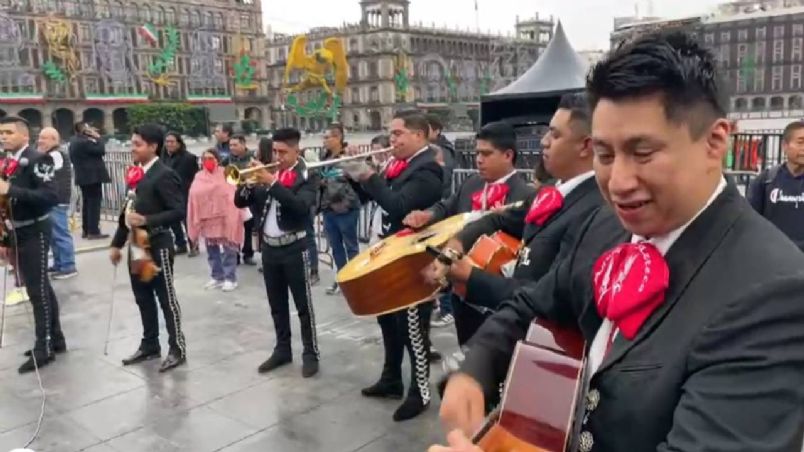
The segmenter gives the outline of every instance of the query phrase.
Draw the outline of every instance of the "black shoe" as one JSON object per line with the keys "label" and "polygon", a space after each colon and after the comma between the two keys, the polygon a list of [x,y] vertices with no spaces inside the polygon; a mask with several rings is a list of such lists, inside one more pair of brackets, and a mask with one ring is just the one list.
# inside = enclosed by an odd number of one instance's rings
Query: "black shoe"
{"label": "black shoe", "polygon": [[243,257],[243,262],[245,265],[252,266],[256,266],[257,264],[253,257],[245,257],[244,259]]}
{"label": "black shoe", "polygon": [[[58,343],[53,345],[53,352],[56,354],[61,354],[66,352],[67,350],[66,344],[62,342],[63,343]],[[33,351],[29,349],[29,350],[24,351],[23,356],[30,357],[32,352]]]}
{"label": "black shoe", "polygon": [[319,370],[319,363],[318,359],[314,356],[303,356],[302,374],[303,378],[309,378],[317,374]]}
{"label": "black shoe", "polygon": [[318,273],[316,272],[311,272],[310,277],[310,284],[311,286],[315,286],[319,284],[320,282],[320,278]]}
{"label": "black shoe", "polygon": [[404,387],[402,381],[392,382],[387,382],[380,380],[380,381],[371,386],[361,390],[362,395],[368,397],[381,398],[385,398],[397,400],[402,399],[404,392]]}
{"label": "black shoe", "polygon": [[84,239],[86,239],[88,237],[88,233],[86,232],[82,232],[81,238]]}
{"label": "black shoe", "polygon": [[188,253],[188,249],[187,246],[180,246],[175,248],[175,255],[184,255]]}
{"label": "black shoe", "polygon": [[186,362],[186,357],[178,353],[170,352],[166,358],[162,363],[159,370],[160,374],[165,372],[181,365]]}
{"label": "black shoe", "polygon": [[55,360],[55,356],[52,352],[50,355],[36,353],[34,356],[30,356],[26,362],[21,365],[18,369],[18,373],[23,374],[35,371],[37,368],[41,368],[46,366],[50,363]]}
{"label": "black shoe", "polygon": [[326,289],[326,294],[329,295],[335,295],[340,293],[340,289],[338,284],[336,283],[334,283],[330,288]]}
{"label": "black shoe", "polygon": [[122,365],[126,366],[135,364],[149,360],[158,358],[162,355],[160,350],[155,350],[145,351],[139,348],[134,354],[127,358],[122,360]]}
{"label": "black shoe", "polygon": [[88,234],[85,238],[88,240],[100,240],[107,239],[111,236],[108,234]]}
{"label": "black shoe", "polygon": [[271,371],[282,366],[292,363],[292,355],[283,353],[274,352],[268,360],[267,360],[258,367],[258,373],[266,373]]}
{"label": "black shoe", "polygon": [[393,413],[393,420],[398,422],[408,420],[414,418],[425,411],[428,408],[429,404],[424,404],[420,398],[416,396],[409,396],[397,410]]}

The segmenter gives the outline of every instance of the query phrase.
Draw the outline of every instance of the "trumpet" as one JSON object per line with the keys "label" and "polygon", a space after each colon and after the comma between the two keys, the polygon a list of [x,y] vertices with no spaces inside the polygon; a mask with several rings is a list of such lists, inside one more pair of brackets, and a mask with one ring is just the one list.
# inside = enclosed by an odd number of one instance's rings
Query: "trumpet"
{"label": "trumpet", "polygon": [[[280,166],[279,162],[273,162],[244,169],[240,169],[233,165],[228,165],[224,170],[225,180],[231,185],[239,185],[252,183],[256,182],[256,174],[263,170],[271,170]],[[388,147],[355,155],[324,161],[311,163],[306,165],[306,169],[313,169],[341,164],[347,162],[367,158],[375,155],[390,152],[394,147]]]}

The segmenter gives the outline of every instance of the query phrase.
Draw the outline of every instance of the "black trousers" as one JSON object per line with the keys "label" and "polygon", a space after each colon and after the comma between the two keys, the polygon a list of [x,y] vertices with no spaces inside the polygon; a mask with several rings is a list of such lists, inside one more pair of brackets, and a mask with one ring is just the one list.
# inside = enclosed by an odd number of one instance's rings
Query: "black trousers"
{"label": "black trousers", "polygon": [[96,184],[84,185],[80,186],[82,196],[82,231],[84,235],[96,235],[100,234],[100,230],[99,226],[101,209],[102,195],[102,184]]}
{"label": "black trousers", "polygon": [[187,239],[185,233],[185,226],[186,226],[184,221],[180,221],[170,226],[174,236],[175,246],[178,248],[187,247]]}
{"label": "black trousers", "polygon": [[50,220],[46,220],[31,226],[21,228],[16,231],[16,238],[17,250],[12,249],[16,256],[22,282],[27,289],[33,309],[36,339],[34,349],[39,354],[49,354],[52,350],[54,343],[64,343],[64,336],[61,328],[58,301],[51,285],[47,271],[47,260],[52,228]]}
{"label": "black trousers", "polygon": [[490,314],[486,314],[473,306],[468,304],[454,293],[451,299],[453,310],[453,314],[455,321],[455,326],[457,333],[457,337],[459,346],[465,345],[478,330]]}
{"label": "black trousers", "polygon": [[242,254],[244,259],[251,258],[254,256],[253,239],[253,231],[255,223],[255,217],[243,223],[245,232],[244,241],[242,250]]}
{"label": "black trousers", "polygon": [[304,240],[299,240],[289,245],[282,247],[274,247],[264,244],[262,248],[263,275],[276,335],[275,352],[291,354],[291,334],[289,304],[289,292],[291,293],[298,313],[302,342],[304,348],[303,355],[319,358],[314,310],[312,303],[310,284],[308,279],[309,261]]}
{"label": "black trousers", "polygon": [[377,320],[381,328],[385,353],[385,359],[381,381],[393,383],[402,381],[402,364],[405,347],[407,349],[411,363],[411,384],[407,397],[419,397],[424,403],[428,403],[431,397],[429,384],[430,380],[430,369],[428,354],[430,346],[428,326],[433,307],[433,302],[427,302],[404,310],[379,316]]}
{"label": "black trousers", "polygon": [[162,311],[169,337],[170,351],[181,356],[186,356],[186,346],[185,339],[181,326],[181,309],[175,292],[173,271],[174,253],[173,245],[170,240],[170,234],[162,234],[162,238],[157,241],[152,240],[151,254],[156,265],[162,270],[148,283],[140,281],[137,275],[130,274],[132,290],[137,304],[140,311],[143,328],[143,336],[140,346],[140,350],[151,351],[160,350],[157,299]]}

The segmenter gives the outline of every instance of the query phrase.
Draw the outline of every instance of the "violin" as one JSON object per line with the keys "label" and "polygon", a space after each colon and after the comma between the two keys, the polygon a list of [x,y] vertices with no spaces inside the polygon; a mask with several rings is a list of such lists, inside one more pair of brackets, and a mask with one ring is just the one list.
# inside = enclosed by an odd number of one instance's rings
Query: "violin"
{"label": "violin", "polygon": [[[157,266],[152,256],[150,243],[148,234],[145,229],[137,227],[130,227],[129,234],[129,250],[130,270],[133,275],[137,275],[142,282],[146,283],[151,281],[158,274],[161,269]],[[127,214],[133,212],[134,198],[134,193],[130,191],[129,198],[124,213],[124,219]]]}

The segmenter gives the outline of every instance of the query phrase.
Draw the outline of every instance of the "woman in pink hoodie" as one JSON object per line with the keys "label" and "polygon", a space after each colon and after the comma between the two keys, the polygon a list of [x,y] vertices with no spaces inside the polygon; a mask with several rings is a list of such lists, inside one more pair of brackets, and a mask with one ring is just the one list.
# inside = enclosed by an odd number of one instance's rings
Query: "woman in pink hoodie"
{"label": "woman in pink hoodie", "polygon": [[188,198],[187,219],[188,236],[195,244],[202,236],[205,241],[211,273],[211,280],[204,286],[207,290],[220,288],[226,292],[235,290],[237,286],[236,272],[238,251],[242,246],[244,239],[243,221],[251,214],[234,206],[234,196],[236,188],[226,182],[223,168],[219,165],[220,159],[216,150],[210,149],[202,154],[202,168],[196,176],[191,186]]}

